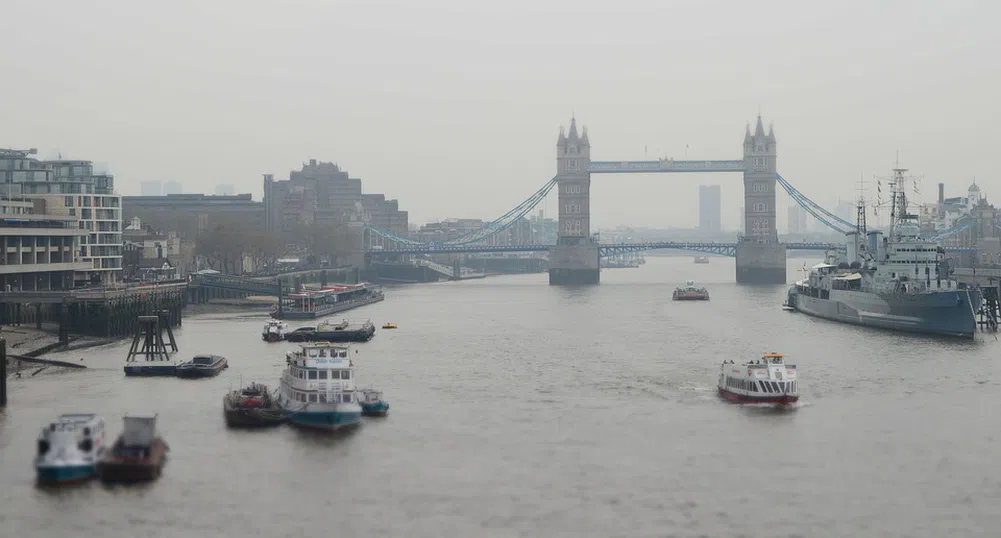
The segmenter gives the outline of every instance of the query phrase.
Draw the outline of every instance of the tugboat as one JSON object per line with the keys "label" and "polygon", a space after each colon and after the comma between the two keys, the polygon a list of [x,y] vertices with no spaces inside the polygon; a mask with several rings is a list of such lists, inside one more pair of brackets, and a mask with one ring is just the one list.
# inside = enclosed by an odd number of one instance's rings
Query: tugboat
{"label": "tugboat", "polygon": [[96,465],[107,449],[105,441],[105,420],[96,414],[63,414],[41,430],[38,440],[38,452],[34,463],[39,484],[58,484],[86,480],[96,475]]}
{"label": "tugboat", "polygon": [[278,398],[279,405],[291,424],[302,427],[332,431],[360,425],[362,409],[358,402],[354,384],[354,365],[348,357],[349,348],[325,343],[300,344],[300,349],[286,354],[287,370],[282,374]]}
{"label": "tugboat", "polygon": [[176,368],[175,372],[178,377],[185,378],[194,378],[213,377],[219,374],[223,369],[228,368],[228,361],[223,357],[215,355],[196,355],[192,360],[181,363]]}
{"label": "tugboat", "polygon": [[704,287],[696,286],[694,281],[689,280],[684,287],[677,287],[673,293],[673,300],[677,301],[682,300],[690,301],[697,300],[709,300],[709,293]]}
{"label": "tugboat", "polygon": [[288,329],[288,324],[282,321],[275,319],[271,319],[266,322],[262,332],[262,339],[267,342],[277,342],[283,340]]}
{"label": "tugboat", "polygon": [[744,404],[749,403],[772,404],[782,406],[790,405],[798,401],[798,389],[797,370],[795,365],[785,363],[783,354],[771,352],[762,355],[761,359],[736,364],[731,360],[722,362],[718,383],[718,392],[724,398],[732,402]]}
{"label": "tugboat", "polygon": [[166,443],[156,432],[156,424],[157,414],[141,414],[131,413],[124,416],[124,431],[97,465],[98,474],[101,480],[107,482],[134,482],[154,480],[160,476],[169,448]]}
{"label": "tugboat", "polygon": [[252,427],[273,426],[283,424],[286,419],[277,403],[268,390],[267,386],[251,382],[249,386],[229,392],[223,399],[223,409],[227,425],[233,427]]}
{"label": "tugboat", "polygon": [[372,389],[360,389],[358,392],[359,403],[362,409],[363,416],[376,416],[383,417],[387,415],[390,406],[382,397],[382,392]]}

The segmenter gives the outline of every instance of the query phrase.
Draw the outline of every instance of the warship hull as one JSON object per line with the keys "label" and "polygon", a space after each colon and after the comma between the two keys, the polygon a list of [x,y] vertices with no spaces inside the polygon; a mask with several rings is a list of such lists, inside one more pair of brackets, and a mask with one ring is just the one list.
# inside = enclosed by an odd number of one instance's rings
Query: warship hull
{"label": "warship hull", "polygon": [[861,291],[833,290],[829,292],[829,298],[817,297],[798,291],[797,286],[789,290],[787,306],[805,314],[838,322],[922,334],[973,338],[977,330],[976,313],[980,306],[981,297],[977,289],[952,290],[921,293],[876,293]]}

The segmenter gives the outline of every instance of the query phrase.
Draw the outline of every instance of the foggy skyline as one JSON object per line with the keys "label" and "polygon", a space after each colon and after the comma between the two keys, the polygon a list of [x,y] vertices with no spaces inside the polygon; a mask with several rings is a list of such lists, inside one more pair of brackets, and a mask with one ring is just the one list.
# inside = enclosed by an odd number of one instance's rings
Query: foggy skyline
{"label": "foggy skyline", "polygon": [[[846,2],[823,8],[795,2],[510,2],[486,5],[440,0],[413,5],[403,2],[174,2],[157,6],[114,0],[91,4],[16,0],[5,5],[0,31],[3,37],[0,147],[39,147],[41,157],[85,158],[109,166],[121,195],[138,194],[140,181],[179,181],[186,192],[212,193],[218,183],[261,198],[263,173],[283,178],[310,158],[337,162],[370,192],[385,192],[417,223],[449,217],[494,219],[529,196],[555,174],[556,137],[573,115],[589,130],[593,159],[740,159],[745,125],[758,114],[776,129],[779,172],[806,195],[833,212],[838,200],[856,197],[858,177],[889,176],[898,149],[902,166],[923,177],[920,201],[934,201],[938,182],[946,183],[946,196],[963,196],[974,177],[989,198],[1001,191],[992,156],[1001,143],[995,99],[1001,88],[994,64],[1001,49],[993,23],[1001,8],[985,2]],[[593,175],[592,218],[594,226],[696,226],[698,184],[721,184],[723,227],[734,230],[742,195],[740,174]],[[788,196],[778,193],[779,228],[784,230]]]}

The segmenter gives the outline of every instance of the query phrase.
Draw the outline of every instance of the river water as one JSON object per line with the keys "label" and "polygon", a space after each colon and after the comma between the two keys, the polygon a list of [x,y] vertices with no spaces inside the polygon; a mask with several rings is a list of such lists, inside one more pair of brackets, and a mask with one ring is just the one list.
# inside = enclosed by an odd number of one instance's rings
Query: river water
{"label": "river water", "polygon": [[[392,406],[389,418],[369,420],[352,434],[333,436],[283,427],[265,431],[226,430],[220,400],[229,388],[253,380],[276,386],[289,344],[266,344],[259,338],[265,315],[218,314],[188,317],[176,334],[183,357],[203,352],[226,355],[232,367],[216,378],[204,380],[125,378],[121,369],[128,342],[70,353],[91,368],[10,381],[10,407],[0,415],[0,528],[3,536],[268,536],[633,536],[997,536],[1000,528],[1001,345],[991,336],[974,343],[908,336],[830,323],[780,309],[786,286],[737,287],[732,259],[714,258],[709,265],[694,265],[690,257],[651,258],[639,269],[604,270],[600,287],[550,288],[543,273],[393,288],[386,301],[348,313],[348,317],[398,322],[398,331],[381,330],[354,355],[360,383],[382,388]],[[35,487],[32,460],[38,428],[61,412],[89,411],[104,414],[116,436],[123,412],[158,411],[160,430],[172,448],[171,458],[158,482],[132,487],[90,484],[54,490]],[[792,412],[737,406],[718,399],[714,386],[721,360],[752,358],[769,349],[785,353],[800,369],[802,403]],[[711,302],[673,303],[670,292],[691,277],[710,288]],[[789,260],[789,281],[799,278],[803,260]]]}

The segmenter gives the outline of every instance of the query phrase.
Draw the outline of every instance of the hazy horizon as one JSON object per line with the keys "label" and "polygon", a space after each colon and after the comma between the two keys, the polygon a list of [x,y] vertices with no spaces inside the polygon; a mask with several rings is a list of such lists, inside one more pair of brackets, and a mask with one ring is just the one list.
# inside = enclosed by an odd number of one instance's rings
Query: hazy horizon
{"label": "hazy horizon", "polygon": [[[555,174],[555,139],[572,114],[589,129],[593,160],[676,158],[692,159],[740,159],[745,125],[761,112],[765,124],[774,123],[780,173],[808,196],[833,212],[839,198],[854,199],[859,176],[888,175],[899,150],[900,164],[922,177],[921,200],[934,201],[941,180],[948,196],[963,196],[974,178],[988,196],[1001,190],[990,154],[1001,142],[995,98],[1001,88],[993,63],[1001,49],[993,24],[1001,7],[983,2],[847,2],[823,9],[784,0],[758,5],[730,2],[510,2],[484,5],[440,0],[414,5],[403,2],[173,2],[157,6],[110,0],[96,6],[65,1],[7,2],[0,28],[8,52],[0,60],[5,77],[0,106],[4,120],[0,147],[39,148],[40,156],[88,159],[109,166],[120,194],[138,194],[140,181],[179,181],[186,192],[212,193],[218,183],[261,197],[262,173],[284,178],[311,158],[338,163],[370,191],[398,200],[415,224],[448,217],[495,218],[526,198]],[[734,230],[742,197],[740,174],[593,176],[592,226],[695,226],[698,184],[721,184],[723,227]],[[779,194],[779,230],[785,230],[787,196]]]}

